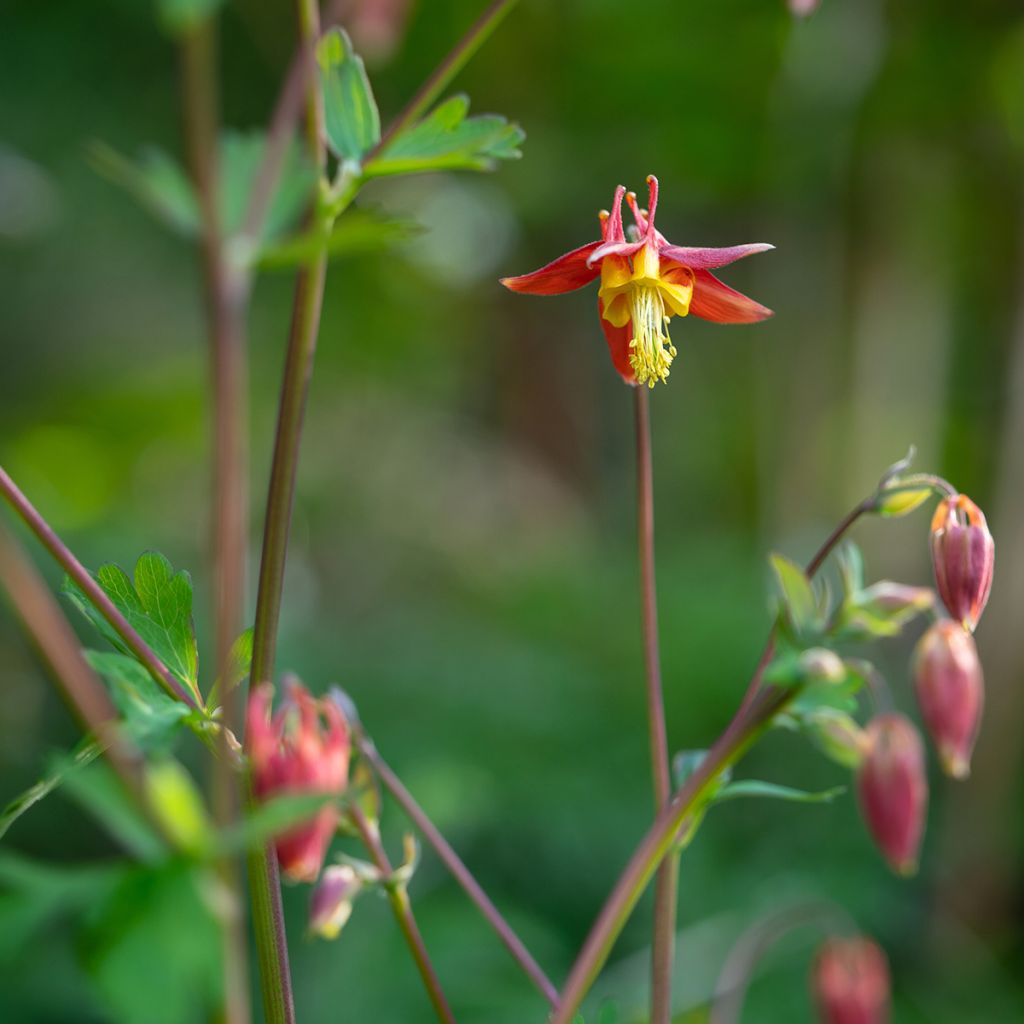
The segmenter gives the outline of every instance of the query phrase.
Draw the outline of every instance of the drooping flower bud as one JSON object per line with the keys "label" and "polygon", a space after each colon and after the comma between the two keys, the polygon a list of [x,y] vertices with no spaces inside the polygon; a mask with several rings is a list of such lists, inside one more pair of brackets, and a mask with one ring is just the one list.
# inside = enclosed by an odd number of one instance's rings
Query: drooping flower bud
{"label": "drooping flower bud", "polygon": [[983,513],[965,494],[942,500],[937,508],[931,526],[931,551],[937,589],[951,617],[972,633],[988,600],[992,584],[994,561],[994,542]]}
{"label": "drooping flower bud", "polygon": [[970,772],[970,760],[980,724],[984,693],[982,669],[973,637],[954,622],[947,620],[934,624],[919,641],[914,658],[914,670],[917,699],[927,730],[936,746],[943,769],[949,775],[958,779],[966,778]]}
{"label": "drooping flower bud", "polygon": [[878,945],[864,937],[849,938],[831,938],[824,943],[815,960],[812,978],[812,990],[822,1024],[887,1024],[889,1017],[890,986],[887,959]]}
{"label": "drooping flower bud", "polygon": [[327,939],[336,938],[351,914],[353,902],[362,887],[362,883],[354,869],[348,865],[332,865],[327,867],[313,891],[310,905],[309,928],[312,933]]}
{"label": "drooping flower bud", "polygon": [[[285,794],[320,793],[327,795],[341,793],[347,785],[350,744],[348,728],[339,707],[332,700],[317,700],[298,682],[288,684],[288,696],[274,717],[269,717],[274,689],[269,683],[259,686],[251,693],[248,710],[248,746],[255,795],[262,801]],[[275,843],[282,873],[291,881],[314,882],[319,875],[328,846],[338,823],[338,809],[328,802],[309,819],[276,837]]]}
{"label": "drooping flower bud", "polygon": [[919,734],[909,719],[897,712],[877,716],[866,726],[867,750],[858,773],[858,787],[862,812],[873,838],[892,868],[903,876],[916,872],[919,847],[924,829],[928,796],[923,747]]}

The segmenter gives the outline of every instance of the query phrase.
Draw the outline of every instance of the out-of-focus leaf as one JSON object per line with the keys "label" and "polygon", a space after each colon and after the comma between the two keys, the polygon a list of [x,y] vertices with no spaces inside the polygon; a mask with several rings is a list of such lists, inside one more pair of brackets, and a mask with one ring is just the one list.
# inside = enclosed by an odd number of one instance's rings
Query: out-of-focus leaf
{"label": "out-of-focus leaf", "polygon": [[130,160],[104,144],[96,143],[91,147],[90,156],[92,165],[99,174],[128,191],[145,208],[159,220],[180,234],[190,237],[198,235],[201,222],[200,214],[191,183],[181,166],[167,154],[155,147],[145,149],[137,161]]}
{"label": "out-of-focus leaf", "polygon": [[55,759],[44,777],[8,803],[0,813],[0,840],[4,836],[11,826],[17,819],[61,784],[69,773],[84,767],[91,763],[103,751],[100,742],[87,737],[81,741],[69,755]]}
{"label": "out-of-focus leaf", "polygon": [[802,569],[790,560],[780,554],[773,554],[770,560],[777,582],[780,594],[783,620],[795,638],[801,640],[812,638],[821,632],[821,617],[817,600],[810,582]]}
{"label": "out-of-focus leaf", "polygon": [[323,98],[325,130],[329,146],[340,159],[358,163],[377,144],[381,136],[379,114],[363,61],[354,51],[349,37],[343,30],[336,28],[324,35],[317,48],[317,57]]}
{"label": "out-of-focus leaf", "polygon": [[164,832],[178,848],[187,853],[198,856],[207,852],[211,843],[212,829],[205,805],[191,777],[179,762],[168,758],[147,765],[145,773],[145,790],[153,812],[163,828]]}
{"label": "out-of-focus leaf", "polygon": [[309,819],[329,802],[339,800],[335,794],[302,793],[279,796],[260,805],[240,822],[219,834],[214,841],[215,852],[231,854],[259,847],[272,838]]}
{"label": "out-of-focus leaf", "polygon": [[99,995],[109,1009],[110,1018],[124,1024],[171,1024],[208,1019],[219,998],[221,970],[218,929],[210,898],[215,882],[204,870],[174,860],[159,869],[137,869],[126,875],[97,913],[83,941],[86,966]]}
{"label": "out-of-focus leaf", "polygon": [[239,635],[233,643],[228,653],[228,662],[225,672],[225,680],[218,678],[211,688],[207,703],[208,713],[212,714],[220,702],[224,681],[231,690],[244,680],[250,672],[253,648],[253,629],[249,628]]}
{"label": "out-of-focus leaf", "polygon": [[329,234],[319,229],[261,247],[257,260],[259,266],[264,269],[290,268],[304,264],[325,250],[329,257],[347,256],[385,249],[408,240],[421,231],[420,226],[410,221],[386,219],[358,210],[353,210],[340,217]]}
{"label": "out-of-focus leaf", "polygon": [[364,170],[367,177],[461,169],[482,171],[491,170],[499,160],[520,158],[519,146],[526,136],[519,126],[498,115],[482,115],[468,118],[469,99],[459,94],[439,106],[424,119],[402,132],[385,147],[379,157],[368,163]]}
{"label": "out-of-focus leaf", "polygon": [[837,562],[840,576],[843,586],[843,599],[862,590],[864,585],[864,565],[862,553],[856,544],[848,541],[840,550],[837,556]]}
{"label": "out-of-focus leaf", "polygon": [[165,844],[129,797],[111,769],[101,761],[96,761],[81,771],[67,774],[64,779],[64,791],[100,822],[109,833],[138,859],[152,864],[165,859],[167,852]]}
{"label": "out-of-focus leaf", "polygon": [[921,488],[891,486],[879,493],[872,510],[881,517],[894,518],[902,517],[912,512],[934,495],[933,489],[929,487]]}
{"label": "out-of-focus leaf", "polygon": [[156,0],[159,19],[166,30],[174,34],[179,34],[194,28],[212,15],[223,2],[223,0]]}
{"label": "out-of-focus leaf", "polygon": [[164,751],[169,749],[182,723],[190,714],[190,709],[181,702],[169,696],[155,681],[148,671],[132,657],[114,652],[84,651],[85,656],[90,665],[106,682],[116,708],[123,718],[125,727],[133,741],[142,749]]}
{"label": "out-of-focus leaf", "polygon": [[790,714],[797,717],[814,713],[819,709],[826,708],[851,714],[857,711],[858,705],[856,696],[863,684],[863,680],[857,673],[849,672],[846,679],[840,683],[828,682],[813,683],[803,688],[788,708]]}
{"label": "out-of-focus leaf", "polygon": [[[101,566],[94,578],[131,625],[177,678],[201,700],[198,687],[198,654],[192,618],[192,586],[188,572],[175,572],[169,561],[158,552],[145,552],[136,562],[133,581],[120,567],[112,563]],[[63,589],[82,612],[117,649],[130,656],[130,651],[73,581],[66,577]]]}
{"label": "out-of-focus leaf", "polygon": [[897,636],[908,622],[934,605],[935,593],[929,588],[909,586],[888,581],[881,581],[846,597],[839,612],[834,630],[836,636],[845,640],[863,641],[879,637]]}
{"label": "out-of-focus leaf", "polygon": [[845,787],[841,786],[818,792],[810,792],[759,780],[739,780],[728,784],[718,791],[713,799],[717,803],[739,798],[765,798],[804,803],[825,803],[830,802],[845,792]]}

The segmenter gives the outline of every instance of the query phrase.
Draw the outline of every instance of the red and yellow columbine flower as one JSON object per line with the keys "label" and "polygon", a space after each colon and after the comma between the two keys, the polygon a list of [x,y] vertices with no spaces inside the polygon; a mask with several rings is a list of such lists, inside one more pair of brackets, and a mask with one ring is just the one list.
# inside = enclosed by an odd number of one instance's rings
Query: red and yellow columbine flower
{"label": "red and yellow columbine flower", "polygon": [[[542,295],[558,294],[578,289],[599,277],[598,310],[615,368],[627,383],[653,385],[667,379],[676,351],[667,332],[671,317],[690,314],[719,323],[753,323],[773,315],[770,310],[721,282],[709,270],[732,263],[742,257],[774,248],[770,244],[756,243],[723,248],[674,247],[654,226],[659,184],[653,175],[648,177],[649,209],[640,209],[633,193],[627,194],[623,186],[617,187],[611,213],[601,211],[601,239],[575,249],[538,270],[522,276],[505,278],[500,282],[512,291]],[[635,241],[627,240],[623,226],[621,204],[625,197],[635,220]]]}

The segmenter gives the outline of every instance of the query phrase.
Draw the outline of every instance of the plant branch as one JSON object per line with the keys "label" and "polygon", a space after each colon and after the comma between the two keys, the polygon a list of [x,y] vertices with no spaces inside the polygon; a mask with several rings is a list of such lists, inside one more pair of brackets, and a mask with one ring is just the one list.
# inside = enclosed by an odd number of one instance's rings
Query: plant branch
{"label": "plant branch", "polygon": [[393,138],[424,114],[475,54],[519,0],[494,0],[470,27],[459,41],[423,84],[384,132],[379,142],[366,157],[364,162],[369,163],[384,150]]}
{"label": "plant branch", "polygon": [[358,726],[354,731],[356,745],[382,783],[437,854],[441,861],[477,907],[518,964],[553,1008],[558,1006],[558,991],[470,872],[464,863],[380,754],[373,742]]}
{"label": "plant branch", "polygon": [[[211,554],[214,568],[215,677],[224,683],[219,689],[224,727],[220,734],[223,755],[229,754],[228,735],[239,733],[239,691],[228,677],[232,643],[242,627],[248,523],[247,436],[247,372],[245,320],[248,282],[227,257],[219,209],[217,79],[215,21],[209,17],[184,34],[181,46],[184,137],[201,216],[203,269],[209,340],[212,389],[213,429]],[[251,1019],[247,944],[238,858],[224,855],[215,865],[228,898],[219,916],[223,954],[225,1024],[246,1024]],[[212,802],[219,828],[230,828],[239,816],[239,792],[230,756],[213,758]]]}
{"label": "plant branch", "polygon": [[[654,543],[653,469],[648,388],[641,386],[633,388],[635,421],[638,555],[642,604],[642,624],[652,776],[656,812],[662,810],[671,799],[671,780],[660,661]],[[671,996],[678,886],[679,856],[674,852],[666,858],[658,869],[655,890],[654,932],[652,941],[651,988],[651,1024],[669,1024],[671,1016]]]}
{"label": "plant branch", "polygon": [[61,540],[1,466],[0,469],[0,493],[38,540],[89,599],[139,661],[143,664],[165,691],[197,711],[201,710],[194,697],[174,675],[134,629],[90,574]]}
{"label": "plant branch", "polygon": [[[385,883],[386,892],[397,922],[408,945],[421,977],[431,1003],[441,1024],[455,1024],[455,1020],[427,951],[413,913],[405,884]],[[376,826],[367,820],[356,801],[349,806],[348,811],[373,862],[384,878],[389,879],[395,872],[381,841]]]}

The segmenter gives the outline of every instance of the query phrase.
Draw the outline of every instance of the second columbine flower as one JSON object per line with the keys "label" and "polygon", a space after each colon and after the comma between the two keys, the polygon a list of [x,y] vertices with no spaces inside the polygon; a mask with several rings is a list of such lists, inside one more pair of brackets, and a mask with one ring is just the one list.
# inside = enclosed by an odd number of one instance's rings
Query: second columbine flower
{"label": "second columbine flower", "polygon": [[[633,193],[626,194],[624,186],[617,187],[611,212],[600,213],[602,238],[567,253],[541,269],[525,275],[501,279],[503,284],[512,291],[544,295],[573,291],[600,277],[598,300],[599,315],[615,368],[627,383],[652,386],[668,378],[672,361],[677,353],[667,330],[672,316],[694,315],[718,323],[752,323],[769,317],[772,311],[719,281],[709,270],[774,247],[763,242],[720,248],[674,246],[654,227],[658,196],[658,180],[649,175],[649,207],[641,210]],[[621,205],[624,197],[632,210],[636,228],[627,241],[622,219]]]}

